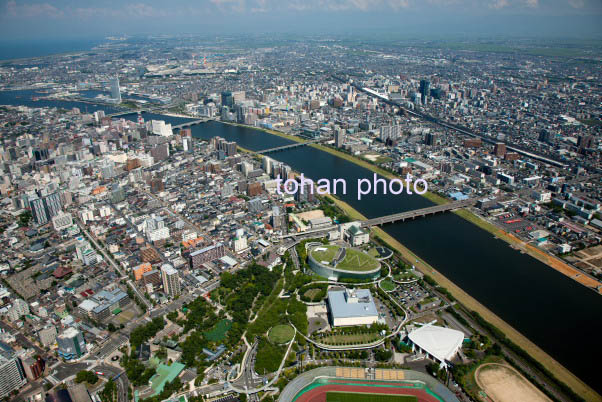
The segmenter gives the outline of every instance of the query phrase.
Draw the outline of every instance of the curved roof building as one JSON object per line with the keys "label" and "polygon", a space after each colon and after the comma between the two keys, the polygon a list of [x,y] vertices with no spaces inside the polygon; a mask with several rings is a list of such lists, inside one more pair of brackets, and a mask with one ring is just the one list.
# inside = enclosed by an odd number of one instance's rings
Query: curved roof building
{"label": "curved roof building", "polygon": [[448,328],[430,325],[425,325],[411,332],[408,336],[411,342],[420,349],[444,365],[453,358],[461,347],[464,339],[464,334],[460,331]]}

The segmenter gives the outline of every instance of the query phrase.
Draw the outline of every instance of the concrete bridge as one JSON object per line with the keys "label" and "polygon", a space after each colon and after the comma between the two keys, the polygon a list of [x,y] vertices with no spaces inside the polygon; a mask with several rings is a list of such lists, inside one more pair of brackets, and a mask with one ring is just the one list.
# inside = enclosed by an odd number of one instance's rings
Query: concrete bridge
{"label": "concrete bridge", "polygon": [[323,142],[327,140],[328,139],[314,139],[316,140],[312,140],[304,142],[297,142],[283,146],[266,149],[264,150],[256,151],[256,153],[260,154],[264,154],[268,153],[281,151],[298,147],[309,145],[315,143]]}
{"label": "concrete bridge", "polygon": [[430,215],[462,208],[472,206],[476,203],[477,199],[468,199],[464,200],[456,201],[447,204],[437,205],[425,208],[399,213],[361,221],[361,227],[367,227],[400,221],[404,221],[407,219],[413,219]]}
{"label": "concrete bridge", "polygon": [[172,129],[181,129],[185,128],[198,124],[203,123],[212,119],[206,118],[201,118],[203,119],[199,119],[192,121],[176,125],[172,125]]}

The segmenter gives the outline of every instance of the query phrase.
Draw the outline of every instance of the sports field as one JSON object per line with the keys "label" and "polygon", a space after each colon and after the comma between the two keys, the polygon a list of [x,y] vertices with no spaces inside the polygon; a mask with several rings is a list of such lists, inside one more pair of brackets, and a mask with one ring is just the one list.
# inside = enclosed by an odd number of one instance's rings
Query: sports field
{"label": "sports field", "polygon": [[398,395],[376,394],[357,393],[339,392],[326,392],[326,402],[418,402],[418,397],[411,395]]}
{"label": "sports field", "polygon": [[270,341],[276,344],[281,344],[288,343],[292,339],[295,334],[294,329],[289,325],[277,325],[270,329],[269,332],[268,337]]}
{"label": "sports field", "polygon": [[443,399],[433,393],[424,387],[409,383],[397,382],[399,383],[374,383],[366,381],[338,380],[329,380],[326,384],[315,383],[307,387],[298,394],[293,400],[293,402],[359,402],[367,401],[370,402],[443,402]]}
{"label": "sports field", "polygon": [[311,251],[312,257],[319,262],[325,265],[333,266],[332,263],[334,259],[344,257],[336,265],[336,269],[348,271],[357,271],[361,272],[366,271],[372,271],[379,268],[380,264],[375,258],[361,251],[350,248],[345,248],[343,252],[342,247],[335,245],[323,245],[315,248]]}
{"label": "sports field", "polygon": [[526,379],[521,374],[511,367],[496,363],[487,363],[478,367],[475,373],[475,379],[479,387],[486,393],[490,400],[497,402],[513,402],[519,400],[537,402],[549,402],[550,399]]}

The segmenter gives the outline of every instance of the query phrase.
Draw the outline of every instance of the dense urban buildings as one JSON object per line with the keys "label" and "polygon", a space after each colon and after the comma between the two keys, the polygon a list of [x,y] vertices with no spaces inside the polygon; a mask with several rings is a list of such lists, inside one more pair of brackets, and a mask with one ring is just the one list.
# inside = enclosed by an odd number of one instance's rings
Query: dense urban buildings
{"label": "dense urban buildings", "polygon": [[[325,397],[331,383],[314,384],[316,378],[386,384],[402,394],[410,388],[426,400],[471,401],[486,395],[496,400],[599,400],[601,391],[594,363],[600,359],[598,315],[602,314],[602,235],[600,43],[573,39],[553,46],[540,38],[402,39],[393,32],[388,40],[378,35],[201,35],[111,36],[83,51],[0,62],[0,275],[0,398],[19,400],[127,401],[306,400]],[[409,182],[427,182],[428,192],[421,196]],[[373,188],[360,198],[358,189],[368,181]],[[580,329],[579,354],[570,340]],[[499,379],[510,372],[514,383],[500,385]],[[16,4],[11,15],[26,9]],[[300,392],[313,383],[316,391]]]}

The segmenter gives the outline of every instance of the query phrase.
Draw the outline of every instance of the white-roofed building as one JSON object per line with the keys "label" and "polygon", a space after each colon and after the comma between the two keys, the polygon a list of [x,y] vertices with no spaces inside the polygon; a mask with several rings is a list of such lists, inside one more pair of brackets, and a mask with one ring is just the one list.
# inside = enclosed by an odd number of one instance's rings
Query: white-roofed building
{"label": "white-roofed building", "polygon": [[430,357],[439,362],[443,367],[447,367],[448,363],[457,353],[461,348],[464,338],[464,334],[460,331],[444,327],[429,325],[425,325],[409,333],[408,337],[412,344],[413,350],[418,350],[425,353]]}
{"label": "white-roofed building", "polygon": [[346,289],[342,291],[328,291],[328,304],[330,321],[333,327],[363,325],[370,325],[378,321],[378,312],[369,289]]}

